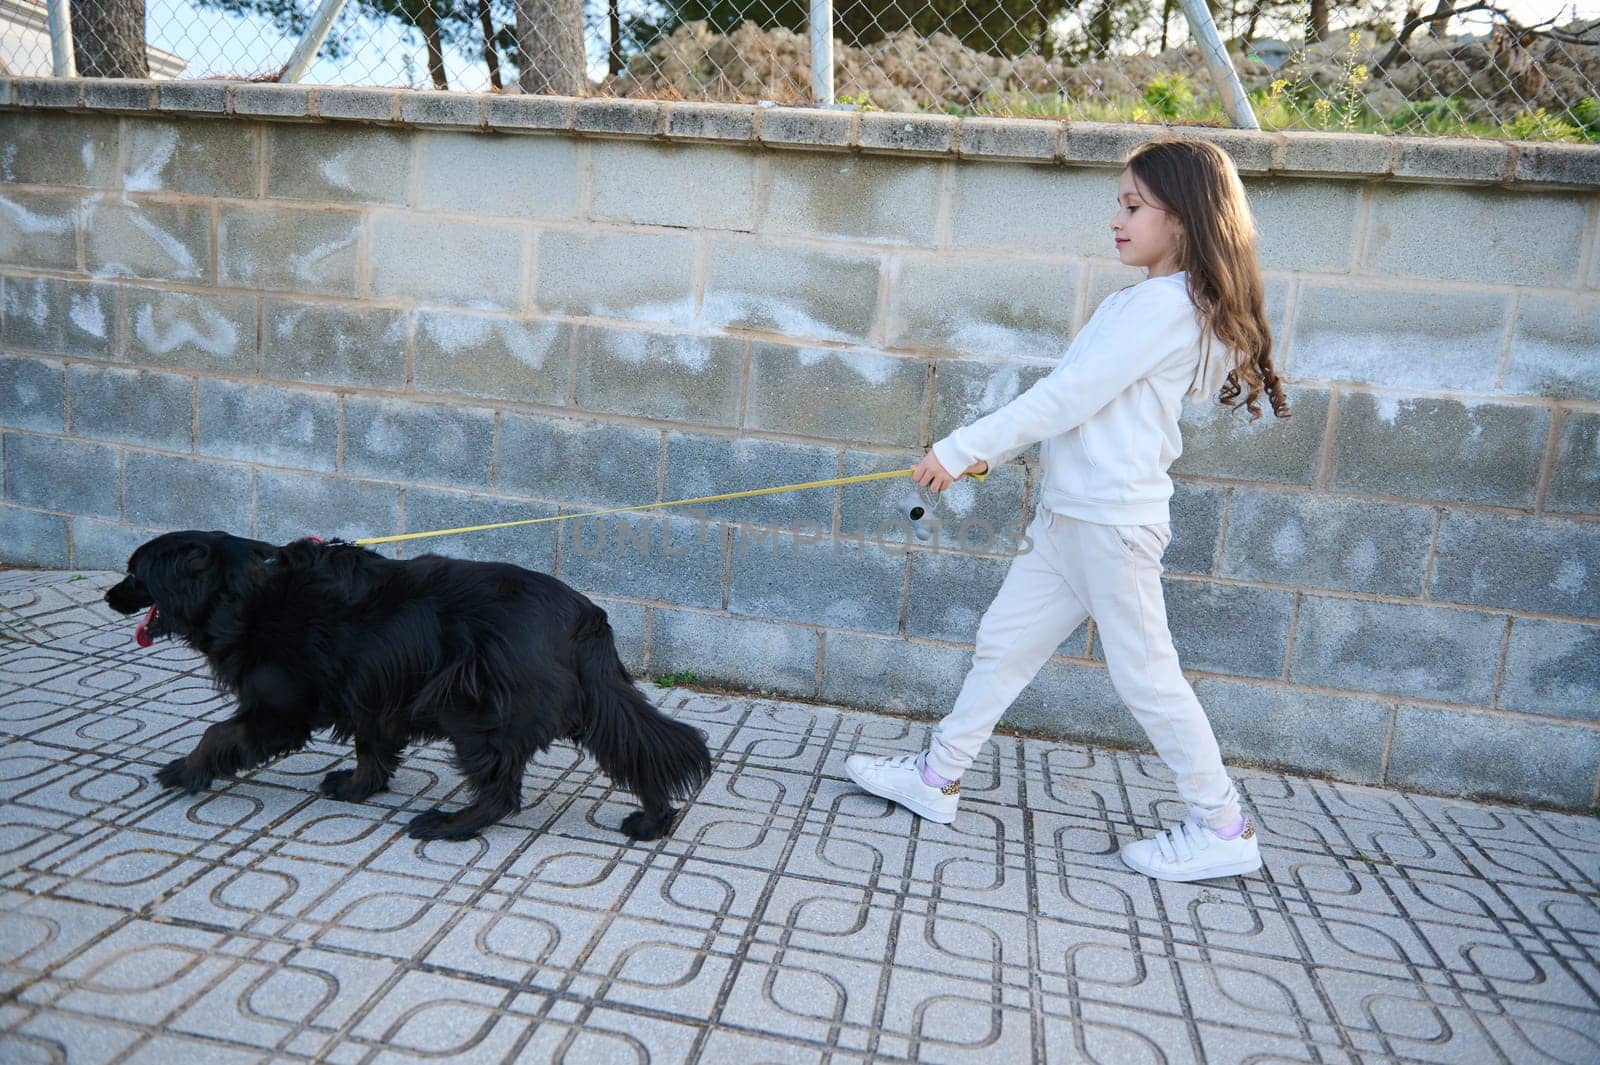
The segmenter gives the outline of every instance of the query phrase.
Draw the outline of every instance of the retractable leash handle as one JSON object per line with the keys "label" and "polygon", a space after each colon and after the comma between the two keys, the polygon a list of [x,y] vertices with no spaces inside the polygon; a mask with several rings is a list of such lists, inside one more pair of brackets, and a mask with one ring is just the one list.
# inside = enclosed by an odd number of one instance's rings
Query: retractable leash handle
{"label": "retractable leash handle", "polygon": [[[913,534],[919,542],[928,542],[933,536],[919,523],[931,516],[937,516],[941,509],[940,493],[934,492],[926,486],[920,484],[915,486],[922,505],[913,505],[908,513],[913,525]],[[964,473],[956,477],[956,481],[969,477],[981,483],[985,481],[989,471],[982,473]]]}
{"label": "retractable leash handle", "polygon": [[[980,483],[984,482],[992,470],[987,469],[982,473],[965,473],[957,474],[949,486],[946,486],[945,491],[964,478],[970,478]],[[927,486],[918,484],[915,486],[924,502],[931,507],[936,505],[938,495],[943,493],[933,493]]]}

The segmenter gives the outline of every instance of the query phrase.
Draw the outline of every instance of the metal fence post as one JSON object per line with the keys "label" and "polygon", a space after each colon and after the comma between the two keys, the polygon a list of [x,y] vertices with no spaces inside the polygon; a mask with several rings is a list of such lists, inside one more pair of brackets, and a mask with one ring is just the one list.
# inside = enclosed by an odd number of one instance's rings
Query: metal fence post
{"label": "metal fence post", "polygon": [[69,0],[48,0],[48,22],[52,48],[52,70],[55,77],[77,77],[74,45]]}
{"label": "metal fence post", "polygon": [[313,20],[278,79],[284,83],[298,82],[305,74],[331,29],[333,23],[344,7],[346,0],[322,0]]}
{"label": "metal fence post", "polygon": [[831,105],[835,102],[832,28],[833,16],[832,0],[810,0],[809,28],[811,51],[811,88],[814,105]]}
{"label": "metal fence post", "polygon": [[1253,110],[1221,41],[1208,7],[1202,0],[1181,0],[1184,13],[1227,112],[1236,128],[1260,129]]}

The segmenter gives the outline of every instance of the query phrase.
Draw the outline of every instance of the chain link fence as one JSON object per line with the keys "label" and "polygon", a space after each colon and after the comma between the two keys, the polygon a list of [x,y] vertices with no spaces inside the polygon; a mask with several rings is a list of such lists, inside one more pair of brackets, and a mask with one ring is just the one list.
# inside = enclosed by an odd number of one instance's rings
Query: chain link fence
{"label": "chain link fence", "polygon": [[[71,13],[78,73],[86,75],[280,80],[287,70],[304,82],[742,102],[813,103],[809,0],[589,0],[346,0],[302,73],[290,61],[325,3],[313,0],[58,0]],[[1600,3],[1369,0],[1349,3],[1212,0],[1212,17],[1260,126],[1600,143]],[[834,92],[842,105],[890,111],[1220,125],[1232,124],[1178,0],[837,0],[832,10]],[[53,69],[46,0],[0,0],[0,63],[13,75],[46,75]]]}

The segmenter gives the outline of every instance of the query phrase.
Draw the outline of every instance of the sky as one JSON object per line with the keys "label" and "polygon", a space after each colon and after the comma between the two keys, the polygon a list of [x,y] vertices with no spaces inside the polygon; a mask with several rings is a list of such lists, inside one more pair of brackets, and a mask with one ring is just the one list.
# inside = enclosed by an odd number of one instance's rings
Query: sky
{"label": "sky", "polygon": [[[146,0],[147,32],[150,44],[189,60],[184,76],[249,75],[279,68],[291,55],[295,42],[277,33],[268,20],[234,16],[200,8],[190,0]],[[391,20],[366,21],[363,41],[341,60],[317,59],[303,81],[318,84],[427,85],[426,54],[419,34],[407,32]],[[1588,18],[1600,16],[1600,0],[1555,3],[1550,0],[1501,0],[1503,6],[1522,22],[1539,22],[1561,11]],[[448,52],[445,66],[452,89],[482,90],[488,87],[487,71],[480,57]],[[593,38],[587,42],[591,77],[604,76],[605,41]],[[354,19],[356,4],[351,0],[335,29],[337,35]],[[1456,32],[1482,32],[1483,23],[1463,31],[1460,18],[1451,28]],[[638,10],[637,0],[623,0],[623,11]],[[1177,32],[1182,16],[1175,18],[1173,41],[1182,40]]]}
{"label": "sky", "polygon": [[[295,41],[280,34],[268,19],[240,17],[202,8],[188,0],[146,0],[148,43],[191,60],[185,76],[220,74],[252,74],[280,68],[293,53]],[[409,31],[393,20],[363,19],[357,44],[341,59],[316,58],[303,81],[318,84],[378,84],[429,87],[426,52],[420,32]],[[488,87],[488,73],[480,51],[471,57],[447,49],[445,65],[450,87],[477,91]],[[587,43],[591,78],[605,75],[605,42],[591,38]],[[357,2],[349,0],[331,36],[339,36],[356,17]],[[641,5],[624,0],[622,11],[638,9]],[[308,8],[314,7],[317,0],[300,0]],[[502,70],[508,81],[514,72]]]}

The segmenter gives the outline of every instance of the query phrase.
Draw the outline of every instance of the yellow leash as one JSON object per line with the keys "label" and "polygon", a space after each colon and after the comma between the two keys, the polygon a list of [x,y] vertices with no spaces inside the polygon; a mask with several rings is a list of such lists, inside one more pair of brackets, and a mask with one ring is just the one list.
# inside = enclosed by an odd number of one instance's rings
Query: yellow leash
{"label": "yellow leash", "polygon": [[[914,472],[914,467],[904,469],[801,483],[694,498],[571,514],[549,516],[538,518],[378,537],[361,538],[352,542],[357,545],[366,546],[425,538],[460,534],[615,513],[643,510],[728,499],[908,476]],[[987,473],[981,474],[965,474],[982,483],[986,478]]]}

